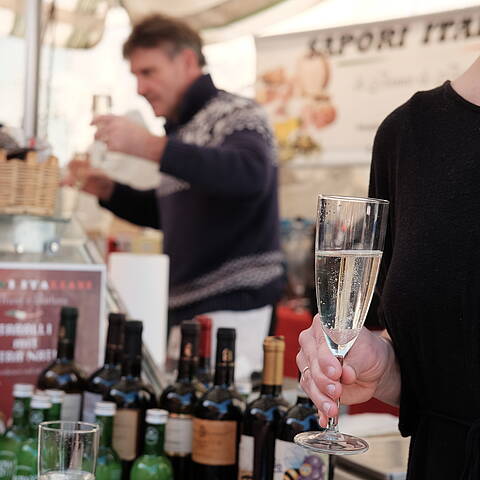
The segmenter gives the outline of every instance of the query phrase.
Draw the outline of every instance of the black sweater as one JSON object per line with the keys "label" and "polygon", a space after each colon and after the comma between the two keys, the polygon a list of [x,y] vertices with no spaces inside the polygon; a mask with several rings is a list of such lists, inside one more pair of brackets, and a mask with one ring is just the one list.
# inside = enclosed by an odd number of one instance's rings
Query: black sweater
{"label": "black sweater", "polygon": [[182,103],[178,123],[167,122],[166,127],[168,142],[160,163],[160,171],[170,176],[155,190],[140,191],[117,183],[110,201],[100,203],[117,215],[136,224],[161,229],[164,234],[164,251],[170,258],[170,320],[173,324],[198,314],[216,310],[247,310],[274,303],[281,293],[283,272],[279,244],[279,225],[277,193],[277,169],[272,135],[263,112],[254,102],[216,89],[208,74],[198,79],[188,91]]}
{"label": "black sweater", "polygon": [[401,369],[402,385],[399,426],[403,435],[412,437],[408,480],[451,480],[463,478],[480,479],[477,462],[480,457],[478,426],[475,422],[480,416],[480,108],[461,98],[447,81],[443,86],[430,91],[417,93],[405,104],[388,116],[379,129],[375,140],[371,176],[370,195],[390,200],[391,205],[386,245],[379,280],[378,292],[380,296],[379,318],[391,335]]}

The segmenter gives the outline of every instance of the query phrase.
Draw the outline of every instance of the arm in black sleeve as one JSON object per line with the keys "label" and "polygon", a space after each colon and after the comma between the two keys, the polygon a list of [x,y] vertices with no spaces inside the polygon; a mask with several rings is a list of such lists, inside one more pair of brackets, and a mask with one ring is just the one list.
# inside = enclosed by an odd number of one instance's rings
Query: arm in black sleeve
{"label": "arm in black sleeve", "polygon": [[214,195],[237,197],[249,197],[259,195],[266,191],[274,174],[273,148],[260,133],[249,130],[241,130],[228,135],[219,147],[205,147],[184,143],[174,138],[169,139],[160,164],[160,171],[189,182],[192,188]]}
{"label": "arm in black sleeve", "polygon": [[161,229],[157,197],[155,189],[145,190],[137,190],[123,184],[115,183],[114,191],[111,197],[108,201],[99,201],[100,205],[108,209],[117,216],[134,224],[141,226]]}

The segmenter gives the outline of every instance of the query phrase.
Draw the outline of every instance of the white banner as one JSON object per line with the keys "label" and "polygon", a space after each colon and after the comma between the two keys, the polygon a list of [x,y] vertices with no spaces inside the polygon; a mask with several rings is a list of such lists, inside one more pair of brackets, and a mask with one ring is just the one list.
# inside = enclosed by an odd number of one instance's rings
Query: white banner
{"label": "white banner", "polygon": [[480,55],[480,6],[468,9],[417,17],[331,29],[260,38],[256,38],[257,58],[257,74],[256,97],[266,108],[273,122],[280,148],[280,162],[294,166],[363,163],[369,163],[375,132],[382,120],[394,109],[409,99],[416,91],[431,89],[457,77]]}

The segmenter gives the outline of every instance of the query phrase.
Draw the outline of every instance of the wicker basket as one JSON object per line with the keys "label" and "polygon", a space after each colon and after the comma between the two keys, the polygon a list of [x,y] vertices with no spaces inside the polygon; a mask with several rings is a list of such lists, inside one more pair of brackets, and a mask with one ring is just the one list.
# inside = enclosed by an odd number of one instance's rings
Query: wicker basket
{"label": "wicker basket", "polygon": [[39,163],[35,152],[28,153],[26,160],[13,159],[8,161],[4,151],[0,151],[0,214],[27,214],[43,216],[50,216],[54,214],[57,193],[59,186],[60,172],[57,160],[54,156],[43,162]]}

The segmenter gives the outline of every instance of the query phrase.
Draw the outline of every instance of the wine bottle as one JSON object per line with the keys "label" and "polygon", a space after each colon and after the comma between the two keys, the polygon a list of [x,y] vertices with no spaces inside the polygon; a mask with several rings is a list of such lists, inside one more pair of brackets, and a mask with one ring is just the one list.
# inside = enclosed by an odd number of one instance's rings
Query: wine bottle
{"label": "wine bottle", "polygon": [[14,401],[12,415],[12,424],[0,438],[0,480],[9,480],[14,476],[16,467],[16,458],[23,441],[27,440],[29,429],[29,414],[30,402],[33,392],[33,385],[25,384],[15,384],[13,390]]}
{"label": "wine bottle", "polygon": [[192,455],[194,475],[195,480],[236,480],[238,471],[238,446],[245,403],[234,387],[235,337],[235,329],[227,328],[218,328],[217,336],[216,365],[215,369],[214,384],[202,397],[197,404],[194,412],[193,429]]}
{"label": "wine bottle", "polygon": [[145,413],[147,409],[156,407],[156,401],[154,393],[151,387],[143,382],[141,378],[142,356],[142,334],[143,326],[141,321],[131,321],[125,322],[125,343],[122,364],[122,375],[120,381],[113,386],[106,399],[116,404],[117,410],[114,421],[113,446],[122,461],[122,480],[129,480],[130,471],[134,460],[139,456],[143,446]]}
{"label": "wine bottle", "polygon": [[47,415],[47,421],[59,421],[61,418],[62,407],[64,399],[65,393],[61,390],[50,389],[45,392],[50,399],[52,405]]}
{"label": "wine bottle", "polygon": [[211,361],[211,337],[212,321],[210,317],[203,315],[195,317],[195,319],[200,325],[199,359],[196,377],[200,383],[204,385],[205,389],[210,388],[212,384]]}
{"label": "wine bottle", "polygon": [[100,426],[100,437],[95,476],[95,480],[120,480],[122,475],[122,469],[120,459],[112,447],[113,421],[116,410],[116,405],[112,402],[97,402],[94,410],[95,418],[95,422]]}
{"label": "wine bottle", "polygon": [[83,394],[83,404],[82,419],[86,422],[93,423],[95,419],[95,405],[102,400],[108,393],[113,385],[117,383],[121,377],[121,363],[124,335],[125,315],[120,313],[109,313],[108,326],[104,365],[100,368],[91,374],[87,381],[85,390]]}
{"label": "wine bottle", "polygon": [[173,468],[175,478],[187,480],[191,478],[192,425],[192,417],[198,398],[198,390],[195,379],[195,374],[198,358],[198,344],[200,329],[199,323],[193,321],[184,321],[181,325],[181,343],[177,377],[176,382],[165,389],[160,397],[159,406],[169,412],[169,419],[166,427],[165,450]]}
{"label": "wine bottle", "polygon": [[275,448],[275,467],[274,480],[282,480],[285,478],[314,478],[317,480],[327,480],[329,468],[329,459],[328,455],[322,454],[315,454],[307,451],[292,442],[296,434],[306,431],[314,431],[321,430],[318,420],[317,410],[312,402],[303,391],[299,385],[298,387],[297,400],[295,405],[290,408],[280,423]]}
{"label": "wine bottle", "polygon": [[288,408],[288,404],[282,396],[283,370],[285,344],[283,337],[270,336],[265,338],[263,345],[264,355],[264,361],[262,382],[260,396],[248,405],[245,413],[240,448],[239,468],[240,472],[239,477],[253,478],[257,480],[272,480],[275,462],[275,441],[280,423]]}
{"label": "wine bottle", "polygon": [[180,477],[174,476],[173,470],[170,462],[164,452],[164,445],[165,427],[168,417],[168,413],[166,410],[154,409],[148,409],[146,417],[146,426],[143,453],[135,462],[132,468],[130,480],[173,480],[174,478],[185,479],[185,477]]}
{"label": "wine bottle", "polygon": [[18,480],[37,480],[38,445],[38,425],[47,419],[48,412],[51,407],[51,401],[47,395],[42,394],[40,395],[34,395],[31,402],[31,409],[29,419],[30,424],[29,437],[22,443],[17,456],[17,461],[15,478]]}
{"label": "wine bottle", "polygon": [[43,370],[39,377],[37,385],[40,390],[57,389],[64,391],[65,395],[62,409],[61,420],[66,421],[79,421],[81,413],[81,405],[82,393],[85,387],[85,379],[83,374],[74,361],[76,333],[78,310],[73,307],[62,307],[60,317],[59,336],[58,340],[57,359]]}

